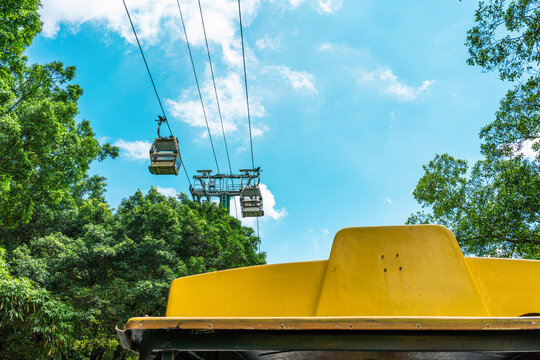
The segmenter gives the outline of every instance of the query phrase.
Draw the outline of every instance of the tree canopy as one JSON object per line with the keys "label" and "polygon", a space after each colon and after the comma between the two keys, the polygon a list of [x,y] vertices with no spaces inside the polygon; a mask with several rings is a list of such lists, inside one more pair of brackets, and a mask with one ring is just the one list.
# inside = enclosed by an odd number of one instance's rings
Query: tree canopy
{"label": "tree canopy", "polygon": [[[138,192],[123,201],[114,213],[104,202],[94,198],[85,199],[80,204],[72,203],[60,211],[55,211],[30,231],[26,230],[21,233],[33,234],[21,245],[13,249],[9,263],[11,276],[21,279],[31,279],[32,286],[44,289],[54,296],[64,306],[70,307],[77,328],[68,345],[56,350],[71,359],[119,359],[126,356],[119,345],[114,328],[121,325],[130,317],[137,315],[163,316],[170,282],[175,278],[199,273],[265,263],[265,254],[256,252],[260,240],[251,228],[243,227],[239,221],[231,217],[225,209],[210,203],[198,204],[181,195],[177,198],[165,197],[152,188],[147,194]],[[4,358],[1,343],[0,339],[0,357]]]}
{"label": "tree canopy", "polygon": [[506,96],[502,99],[494,121],[486,125],[480,132],[480,137],[486,140],[481,149],[485,155],[515,157],[524,146],[531,145],[537,154],[539,149],[536,140],[540,135],[539,97],[540,93],[540,54],[539,50],[540,38],[540,7],[537,1],[505,1],[497,0],[485,3],[481,1],[476,12],[475,26],[468,31],[466,44],[469,52],[468,64],[481,67],[486,71],[497,71],[501,79],[515,83],[514,87],[507,92]]}
{"label": "tree canopy", "polygon": [[108,156],[117,157],[118,149],[108,144],[99,144],[87,120],[76,122],[75,117],[78,113],[77,102],[83,92],[80,86],[70,83],[75,77],[75,67],[65,66],[60,62],[53,62],[45,65],[29,64],[23,52],[42,27],[37,12],[40,2],[35,0],[24,1],[3,1],[0,5],[0,44],[2,48],[0,55],[0,150],[3,155],[0,159],[0,206],[3,210],[0,214],[0,227],[12,227],[29,221],[37,204],[57,204],[65,197],[69,195],[73,187],[85,181],[90,164],[94,159],[103,160]]}
{"label": "tree canopy", "polygon": [[470,169],[466,161],[454,158],[447,154],[438,155],[428,165],[424,166],[425,173],[414,190],[413,195],[422,205],[430,207],[431,213],[419,212],[409,218],[408,223],[439,223],[451,228],[465,253],[472,254],[505,257],[518,256],[532,258],[540,258],[540,233],[538,218],[540,211],[540,201],[537,195],[540,188],[539,164],[518,158],[508,159],[496,159],[490,158],[477,162]]}
{"label": "tree canopy", "polygon": [[455,158],[447,154],[437,155],[429,164],[424,166],[424,174],[413,193],[416,200],[425,208],[432,210],[417,213],[409,218],[408,223],[442,223],[452,229],[461,245],[468,253],[481,255],[516,256],[531,258],[540,258],[540,205],[537,198],[540,188],[540,144],[538,140],[540,136],[540,63],[540,7],[538,1],[514,1],[493,0],[480,3],[476,11],[475,24],[468,32],[466,42],[469,52],[468,64],[481,67],[485,71],[497,71],[501,79],[514,84],[501,101],[493,121],[482,128],[479,135],[483,140],[481,151],[485,158],[470,167],[466,161]]}
{"label": "tree canopy", "polygon": [[225,210],[213,204],[192,202],[182,193],[176,198],[163,196],[153,188],[146,194],[138,191],[113,210],[105,200],[105,178],[89,174],[90,163],[117,156],[119,149],[109,144],[99,144],[88,120],[78,120],[78,101],[84,91],[73,82],[76,68],[57,62],[46,64],[30,64],[23,53],[41,29],[38,0],[8,0],[0,2],[0,150],[4,154],[0,158],[0,359],[123,359],[129,356],[121,347],[114,329],[132,316],[163,315],[170,282],[177,277],[205,272],[265,263],[265,254],[257,251],[260,241],[251,228],[244,227]]}

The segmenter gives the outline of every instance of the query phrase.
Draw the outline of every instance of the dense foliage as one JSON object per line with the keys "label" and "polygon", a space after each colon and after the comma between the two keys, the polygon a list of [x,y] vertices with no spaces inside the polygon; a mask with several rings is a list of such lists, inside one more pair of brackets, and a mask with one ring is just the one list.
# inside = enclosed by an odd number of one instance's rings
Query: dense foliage
{"label": "dense foliage", "polygon": [[540,31],[540,1],[514,1],[493,0],[480,3],[476,12],[475,25],[468,33],[466,43],[470,56],[468,63],[488,71],[498,71],[501,79],[515,84],[501,101],[494,120],[481,129],[480,136],[484,141],[481,148],[484,159],[469,167],[466,161],[455,158],[447,154],[437,155],[428,165],[424,166],[425,174],[420,180],[413,194],[416,200],[431,211],[417,213],[409,218],[408,223],[442,223],[451,228],[462,246],[467,252],[480,255],[517,256],[531,258],[540,258],[540,203],[537,195],[540,191],[540,111]]}
{"label": "dense foliage", "polygon": [[12,227],[29,221],[37,204],[57,204],[68,194],[73,186],[84,180],[91,161],[97,158],[101,160],[110,155],[116,157],[119,150],[109,144],[100,145],[95,138],[88,121],[75,122],[74,117],[78,113],[77,102],[83,91],[78,85],[68,83],[75,77],[75,67],[65,67],[61,62],[55,62],[44,65],[35,64],[29,65],[23,51],[42,27],[37,12],[39,0],[9,0],[0,2],[0,108],[0,177],[0,227]]}
{"label": "dense foliage", "polygon": [[[101,199],[89,198],[78,203],[66,204],[63,209],[48,212],[35,223],[20,227],[20,234],[29,234],[18,247],[6,244],[13,248],[9,262],[11,274],[31,287],[45,289],[55,296],[56,301],[69,308],[76,327],[69,343],[55,350],[72,359],[120,359],[127,355],[121,349],[114,332],[115,325],[120,325],[134,315],[146,315],[163,316],[169,284],[174,278],[204,272],[264,263],[264,255],[256,252],[259,241],[251,228],[242,227],[239,221],[229,216],[227,210],[210,203],[199,204],[191,201],[183,194],[179,198],[165,197],[153,189],[147,194],[137,193],[122,202],[114,213]],[[0,358],[11,359],[2,350],[2,340],[0,340]],[[16,339],[7,336],[6,343],[11,344]],[[8,311],[6,307],[0,314],[7,316]],[[65,314],[62,308],[57,315]]]}
{"label": "dense foliage", "polygon": [[452,229],[464,252],[472,254],[506,257],[519,256],[533,258],[540,258],[540,232],[538,219],[540,208],[540,199],[537,194],[540,187],[540,164],[518,158],[508,159],[487,158],[477,162],[470,170],[466,161],[453,158],[449,154],[438,155],[428,165],[424,166],[425,174],[420,180],[412,195],[423,204],[429,205],[432,211],[428,213],[418,213],[409,218],[409,223],[440,223]]}
{"label": "dense foliage", "polygon": [[181,195],[177,198],[165,197],[152,188],[147,194],[138,192],[126,199],[113,211],[105,201],[105,178],[96,175],[88,176],[88,170],[92,161],[118,156],[118,149],[108,144],[99,145],[87,120],[76,121],[78,100],[83,90],[72,82],[76,70],[59,62],[42,65],[29,63],[23,52],[42,27],[37,12],[39,0],[2,0],[0,6],[0,150],[3,155],[0,159],[0,359],[123,359],[129,355],[119,345],[114,328],[132,316],[163,315],[169,285],[173,278],[203,272],[264,263],[266,255],[257,252],[259,241],[252,229],[244,227],[225,210],[213,204],[197,204]]}
{"label": "dense foliage", "polygon": [[77,316],[72,306],[56,299],[47,291],[34,284],[30,279],[22,277],[13,278],[5,261],[5,252],[0,247],[0,358],[5,359],[40,359],[48,357],[59,358],[61,354],[61,349],[67,347],[71,342],[73,338]]}

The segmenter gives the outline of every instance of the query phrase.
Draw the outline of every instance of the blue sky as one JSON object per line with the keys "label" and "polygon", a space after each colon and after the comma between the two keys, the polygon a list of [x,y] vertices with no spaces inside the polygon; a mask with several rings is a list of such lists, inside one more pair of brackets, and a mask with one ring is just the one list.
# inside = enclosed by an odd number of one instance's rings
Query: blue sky
{"label": "blue sky", "polygon": [[[490,122],[508,86],[495,76],[466,65],[465,32],[472,26],[476,2],[293,0],[242,0],[256,167],[261,165],[266,217],[261,219],[262,250],[267,252],[269,263],[322,259],[327,259],[334,234],[343,227],[403,224],[411,213],[420,210],[411,193],[422,174],[422,167],[438,153],[446,152],[472,162],[480,158],[478,132],[483,125]],[[92,171],[108,178],[108,202],[114,207],[138,189],[146,191],[153,185],[165,193],[190,192],[185,176],[152,176],[147,169],[147,150],[157,131],[154,120],[160,111],[120,0],[43,0],[42,17],[44,30],[27,52],[33,62],[58,60],[77,67],[77,83],[83,87],[79,119],[89,119],[99,139],[121,146],[121,158],[93,164]],[[198,169],[215,168],[175,0],[126,0],[175,135],[179,138],[183,159],[190,176]],[[233,170],[251,166],[249,147],[236,0],[201,0],[231,157]],[[227,166],[196,0],[181,0],[215,144],[222,172]]]}

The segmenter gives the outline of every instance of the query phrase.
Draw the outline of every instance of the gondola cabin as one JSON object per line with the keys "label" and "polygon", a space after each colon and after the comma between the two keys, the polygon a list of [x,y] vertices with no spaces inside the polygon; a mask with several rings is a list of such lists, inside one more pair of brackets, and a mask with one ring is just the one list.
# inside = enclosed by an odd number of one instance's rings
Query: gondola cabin
{"label": "gondola cabin", "polygon": [[243,217],[259,217],[264,216],[262,196],[259,186],[247,186],[242,189],[240,197],[240,202],[242,214]]}
{"label": "gondola cabin", "polygon": [[168,137],[156,137],[150,149],[149,153],[151,165],[149,167],[150,173],[157,175],[177,175],[181,164],[181,160],[179,150],[178,141],[177,137],[172,136]]}

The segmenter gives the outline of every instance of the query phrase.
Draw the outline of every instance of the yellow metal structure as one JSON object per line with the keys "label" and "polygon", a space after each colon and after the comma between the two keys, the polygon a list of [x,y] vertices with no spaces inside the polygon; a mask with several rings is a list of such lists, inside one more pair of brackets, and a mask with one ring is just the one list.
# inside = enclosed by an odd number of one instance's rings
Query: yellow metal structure
{"label": "yellow metal structure", "polygon": [[491,359],[493,355],[501,359],[537,359],[540,353],[540,261],[509,259],[464,257],[453,234],[444,226],[416,225],[410,226],[347,228],[336,233],[329,260],[248,267],[204,274],[176,279],[171,284],[165,317],[140,317],[130,319],[123,330],[117,330],[123,347],[138,352],[140,360],[174,359],[177,353],[183,358],[204,359],[221,359],[314,360],[334,358],[347,359],[449,359],[459,352],[459,359]]}
{"label": "yellow metal structure", "polygon": [[485,303],[489,310],[492,316],[502,317],[507,316],[520,316],[526,314],[536,314],[540,313],[540,261],[532,260],[501,259],[495,258],[465,258],[472,276],[475,280]]}
{"label": "yellow metal structure", "polygon": [[417,225],[411,226],[349,228],[339,231],[335,237],[329,261],[321,261],[259,266],[222,271],[187,277],[174,280],[170,290],[166,317],[257,317],[388,316],[513,317],[531,313],[540,313],[540,261],[464,257],[452,233],[443,226]]}

